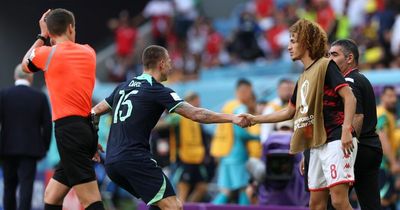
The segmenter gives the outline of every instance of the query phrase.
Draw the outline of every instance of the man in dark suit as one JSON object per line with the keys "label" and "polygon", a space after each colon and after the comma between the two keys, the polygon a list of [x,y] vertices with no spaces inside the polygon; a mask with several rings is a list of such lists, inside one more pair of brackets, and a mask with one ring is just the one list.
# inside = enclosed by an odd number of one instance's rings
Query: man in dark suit
{"label": "man in dark suit", "polygon": [[35,178],[37,161],[45,156],[50,144],[52,126],[49,105],[46,95],[28,86],[33,82],[33,75],[24,73],[20,64],[15,68],[15,86],[0,91],[0,153],[3,164],[4,180],[4,192],[3,201],[5,210],[17,210],[16,194],[17,184],[20,188],[18,210],[26,210],[31,209],[31,203],[34,178]]}

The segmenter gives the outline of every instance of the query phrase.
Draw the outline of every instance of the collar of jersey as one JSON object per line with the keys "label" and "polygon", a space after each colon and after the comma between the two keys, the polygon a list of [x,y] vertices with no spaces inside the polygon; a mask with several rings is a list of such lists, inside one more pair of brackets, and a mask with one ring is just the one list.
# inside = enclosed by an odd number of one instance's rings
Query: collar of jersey
{"label": "collar of jersey", "polygon": [[140,76],[136,77],[136,79],[141,80],[148,80],[146,81],[150,83],[151,86],[152,84],[152,77],[151,75],[146,73],[142,73]]}

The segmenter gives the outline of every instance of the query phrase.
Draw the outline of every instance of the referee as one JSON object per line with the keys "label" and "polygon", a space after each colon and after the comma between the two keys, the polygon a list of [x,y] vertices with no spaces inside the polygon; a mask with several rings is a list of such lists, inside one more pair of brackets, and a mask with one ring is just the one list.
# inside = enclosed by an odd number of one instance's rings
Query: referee
{"label": "referee", "polygon": [[354,185],[360,205],[362,210],[377,210],[381,209],[379,189],[379,168],[382,158],[382,147],[378,135],[375,130],[376,129],[377,119],[375,97],[373,89],[368,79],[357,70],[359,55],[357,46],[354,41],[347,39],[343,39],[333,42],[329,51],[329,57],[336,62],[339,67],[341,72],[350,86],[357,100],[356,111],[353,121],[353,125],[359,140],[359,145],[355,165],[355,183]]}
{"label": "referee", "polygon": [[[63,199],[72,187],[74,189],[83,207],[88,210],[104,210],[96,179],[92,159],[97,149],[97,136],[89,118],[91,107],[92,94],[95,82],[96,55],[94,50],[89,46],[75,43],[75,19],[73,13],[64,9],[53,9],[44,13],[39,22],[41,32],[32,46],[25,55],[22,64],[25,72],[31,72],[44,71],[46,84],[49,92],[52,109],[52,119],[55,123],[55,133],[57,145],[60,156],[60,163],[46,188],[44,198],[45,210],[62,210]],[[53,47],[45,46],[45,42],[49,37],[53,40]]]}

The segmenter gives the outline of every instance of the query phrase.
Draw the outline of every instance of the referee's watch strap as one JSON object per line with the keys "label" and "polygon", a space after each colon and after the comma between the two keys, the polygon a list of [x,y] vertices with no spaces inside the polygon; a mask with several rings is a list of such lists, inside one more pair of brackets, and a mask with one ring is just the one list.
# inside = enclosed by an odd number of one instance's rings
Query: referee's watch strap
{"label": "referee's watch strap", "polygon": [[47,38],[46,37],[41,35],[42,34],[38,34],[36,38],[42,40],[45,44],[47,40]]}

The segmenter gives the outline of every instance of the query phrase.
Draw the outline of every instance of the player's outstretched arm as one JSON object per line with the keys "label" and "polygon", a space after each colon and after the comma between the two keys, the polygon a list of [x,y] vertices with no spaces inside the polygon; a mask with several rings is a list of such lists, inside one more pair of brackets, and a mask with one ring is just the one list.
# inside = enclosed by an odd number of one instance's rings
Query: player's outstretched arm
{"label": "player's outstretched arm", "polygon": [[232,114],[217,113],[204,108],[201,108],[195,107],[186,102],[182,102],[175,110],[175,112],[187,118],[200,123],[233,123],[237,124],[242,127],[245,127],[249,125],[248,121],[242,117],[237,116]]}
{"label": "player's outstretched arm", "polygon": [[94,107],[92,109],[92,113],[95,113],[96,116],[100,116],[109,112],[110,110],[111,112],[111,108],[109,104],[104,100],[103,100]]}
{"label": "player's outstretched arm", "polygon": [[271,113],[272,114],[262,115],[253,115],[245,113],[238,116],[243,117],[250,121],[251,125],[262,123],[274,123],[283,121],[287,120],[292,119],[295,113],[295,108],[292,106],[290,105],[279,111]]}

